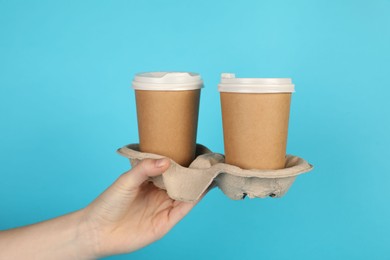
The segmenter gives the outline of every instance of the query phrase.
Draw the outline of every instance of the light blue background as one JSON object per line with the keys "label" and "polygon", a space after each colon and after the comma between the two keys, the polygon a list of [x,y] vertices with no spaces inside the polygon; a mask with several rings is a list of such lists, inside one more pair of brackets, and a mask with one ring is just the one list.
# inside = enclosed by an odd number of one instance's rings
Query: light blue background
{"label": "light blue background", "polygon": [[202,92],[198,136],[198,141],[214,151],[224,153],[218,86],[220,72],[234,72],[243,77],[291,77],[297,86],[292,105],[288,152],[305,158],[316,167],[314,171],[298,178],[286,196],[280,199],[229,200],[216,188],[178,225],[162,240],[130,255],[115,256],[111,259],[390,259],[390,207],[389,120],[390,80],[390,0],[360,1],[274,1],[205,1],[7,1],[0,1],[0,230],[44,220],[84,207],[129,167],[128,161],[114,153],[118,147],[138,141],[135,102],[130,85],[134,73],[142,71],[171,70],[200,72],[206,84]]}

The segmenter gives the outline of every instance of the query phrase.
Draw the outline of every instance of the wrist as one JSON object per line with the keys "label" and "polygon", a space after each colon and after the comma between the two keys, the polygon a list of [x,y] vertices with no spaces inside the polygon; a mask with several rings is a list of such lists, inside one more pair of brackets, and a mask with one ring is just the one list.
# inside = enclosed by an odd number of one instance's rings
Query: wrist
{"label": "wrist", "polygon": [[77,254],[75,259],[96,259],[100,257],[99,250],[98,236],[97,231],[89,222],[88,218],[86,217],[85,210],[81,208],[81,210],[74,212],[72,217],[74,218],[74,243],[76,248],[75,251]]}

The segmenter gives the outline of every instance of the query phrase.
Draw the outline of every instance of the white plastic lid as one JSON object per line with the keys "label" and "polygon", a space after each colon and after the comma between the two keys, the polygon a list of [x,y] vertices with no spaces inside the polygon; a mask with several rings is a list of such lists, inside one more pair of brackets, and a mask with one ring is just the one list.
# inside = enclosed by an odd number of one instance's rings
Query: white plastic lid
{"label": "white plastic lid", "polygon": [[249,93],[291,93],[295,92],[294,86],[290,78],[236,78],[234,73],[221,73],[221,81],[217,88],[221,92],[226,92]]}
{"label": "white plastic lid", "polygon": [[136,74],[132,83],[132,87],[137,90],[158,90],[169,91],[190,90],[199,89],[203,87],[203,81],[198,73],[184,72],[148,72],[144,73],[140,73]]}

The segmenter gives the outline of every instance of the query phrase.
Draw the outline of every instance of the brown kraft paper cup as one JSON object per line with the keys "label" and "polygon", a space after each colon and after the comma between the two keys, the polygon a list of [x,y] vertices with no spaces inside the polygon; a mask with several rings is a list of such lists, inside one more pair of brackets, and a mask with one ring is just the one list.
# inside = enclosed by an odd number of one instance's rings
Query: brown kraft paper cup
{"label": "brown kraft paper cup", "polygon": [[[291,92],[293,92],[293,85],[283,84],[279,89],[276,83],[278,79],[243,79],[244,83],[240,82],[233,76],[231,85],[227,84],[221,84],[220,92],[224,138],[225,158],[225,162],[239,167],[245,169],[280,169],[285,167],[286,150],[291,97]],[[227,74],[225,82],[229,82],[231,74]],[[287,91],[285,92],[275,92],[277,91]]]}
{"label": "brown kraft paper cup", "polygon": [[[195,158],[197,129],[200,97],[200,87],[191,90],[192,86],[177,87],[178,83],[165,83],[163,84],[159,83],[157,87],[147,89],[135,89],[140,150],[142,152],[154,153],[168,157],[184,167],[188,167]],[[180,78],[181,73],[165,73],[165,81],[175,81],[175,75]]]}

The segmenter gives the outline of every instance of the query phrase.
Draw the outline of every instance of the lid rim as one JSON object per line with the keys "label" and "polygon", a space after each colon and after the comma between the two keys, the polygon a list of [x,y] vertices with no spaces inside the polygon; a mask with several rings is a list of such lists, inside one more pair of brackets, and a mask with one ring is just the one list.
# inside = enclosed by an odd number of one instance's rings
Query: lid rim
{"label": "lid rim", "polygon": [[189,72],[166,71],[166,72],[158,71],[160,72],[145,72],[137,73],[134,78],[132,82],[132,88],[136,90],[162,90],[166,91],[173,90],[185,90],[200,89],[204,87],[202,78],[199,73]]}
{"label": "lid rim", "polygon": [[166,91],[173,90],[190,90],[201,89],[205,87],[202,85],[197,84],[193,84],[191,85],[180,85],[172,86],[174,85],[164,86],[159,86],[159,87],[148,85],[139,86],[135,85],[131,85],[134,90],[149,90],[153,91],[153,90],[157,91],[162,90]]}
{"label": "lid rim", "polygon": [[249,93],[295,93],[295,86],[292,82],[292,78],[236,78],[235,73],[222,73],[220,82],[218,85],[218,91],[221,92]]}
{"label": "lid rim", "polygon": [[223,90],[217,90],[221,93],[226,93],[224,92],[233,93],[239,93],[237,94],[244,93],[262,94],[282,93],[295,93],[295,90],[276,90],[262,91],[244,90],[238,90],[240,91],[225,89]]}

